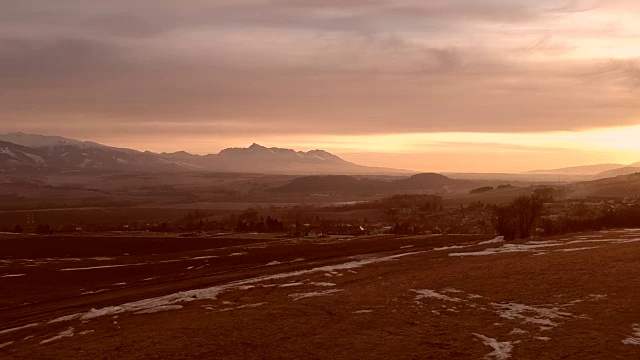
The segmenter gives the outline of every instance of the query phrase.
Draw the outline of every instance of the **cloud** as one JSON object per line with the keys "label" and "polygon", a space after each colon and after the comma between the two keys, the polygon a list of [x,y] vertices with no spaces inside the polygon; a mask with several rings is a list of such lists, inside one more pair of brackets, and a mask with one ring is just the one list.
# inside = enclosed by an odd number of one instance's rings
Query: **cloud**
{"label": "cloud", "polygon": [[6,87],[0,96],[1,117],[46,132],[80,126],[100,134],[145,130],[163,134],[223,134],[256,138],[265,134],[361,134],[464,131],[469,132],[537,132],[584,129],[637,123],[639,115],[637,37],[633,1],[527,1],[495,0],[482,1],[288,0],[183,0],[98,1],[60,0],[53,3],[31,0],[0,4],[0,77]]}

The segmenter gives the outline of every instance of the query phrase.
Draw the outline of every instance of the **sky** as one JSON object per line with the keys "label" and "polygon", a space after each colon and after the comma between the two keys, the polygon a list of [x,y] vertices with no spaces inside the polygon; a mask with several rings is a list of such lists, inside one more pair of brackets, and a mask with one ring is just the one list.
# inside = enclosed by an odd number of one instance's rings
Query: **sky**
{"label": "sky", "polygon": [[0,132],[18,131],[62,136],[157,152],[182,150],[203,154],[254,143],[300,150],[323,149],[360,164],[439,172],[511,172],[609,162],[626,164],[640,161],[640,57],[640,0],[315,0],[36,0],[0,1]]}

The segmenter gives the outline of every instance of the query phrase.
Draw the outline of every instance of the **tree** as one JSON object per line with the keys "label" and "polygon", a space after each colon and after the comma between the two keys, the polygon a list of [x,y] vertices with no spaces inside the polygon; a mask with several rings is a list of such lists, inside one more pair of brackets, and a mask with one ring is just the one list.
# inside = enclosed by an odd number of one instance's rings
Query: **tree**
{"label": "tree", "polygon": [[492,208],[492,223],[498,235],[504,236],[506,240],[512,240],[518,238],[524,239],[530,237],[532,231],[536,221],[540,217],[542,210],[542,202],[539,197],[535,195],[529,196],[524,195],[517,198],[507,205],[500,206],[494,205]]}
{"label": "tree", "polygon": [[516,227],[513,215],[510,206],[501,206],[493,205],[491,209],[492,211],[492,215],[491,219],[493,226],[496,231],[498,235],[503,236],[507,240],[514,240],[516,237]]}
{"label": "tree", "polygon": [[510,206],[514,214],[516,226],[517,236],[522,239],[529,238],[530,236],[536,221],[541,214],[542,210],[542,202],[538,196],[524,196],[524,195],[515,199]]}

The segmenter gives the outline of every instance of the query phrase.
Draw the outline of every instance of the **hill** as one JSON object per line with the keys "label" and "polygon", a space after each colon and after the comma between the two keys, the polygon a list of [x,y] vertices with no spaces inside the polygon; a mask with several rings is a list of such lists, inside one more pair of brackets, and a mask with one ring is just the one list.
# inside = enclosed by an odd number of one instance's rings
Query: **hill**
{"label": "hill", "polygon": [[564,175],[595,175],[603,172],[618,169],[626,166],[622,164],[616,164],[608,163],[606,164],[602,164],[579,166],[561,168],[557,169],[537,170],[527,172],[527,174],[541,174]]}
{"label": "hill", "polygon": [[593,197],[615,197],[619,198],[630,197],[636,197],[640,196],[640,172],[628,175],[623,175],[615,177],[574,183],[563,187],[568,197],[578,198]]}
{"label": "hill", "polygon": [[90,170],[131,172],[202,171],[244,173],[291,174],[299,175],[310,174],[408,174],[412,171],[385,168],[367,167],[352,163],[323,150],[314,150],[305,152],[279,148],[268,148],[254,143],[249,148],[230,148],[222,150],[218,154],[200,155],[191,154],[184,151],[158,154],[153,152],[113,147],[101,144],[54,136],[18,133],[0,134],[0,171],[11,172],[25,170],[40,171],[63,170]]}
{"label": "hill", "polygon": [[440,193],[449,192],[448,188],[455,185],[465,184],[474,182],[461,180],[453,179],[443,175],[432,173],[415,174],[410,177],[396,180],[386,181],[378,179],[357,178],[350,176],[312,176],[302,177],[294,179],[289,183],[274,189],[275,192],[284,193],[304,193],[308,194],[315,193],[383,193],[406,192],[421,192]]}

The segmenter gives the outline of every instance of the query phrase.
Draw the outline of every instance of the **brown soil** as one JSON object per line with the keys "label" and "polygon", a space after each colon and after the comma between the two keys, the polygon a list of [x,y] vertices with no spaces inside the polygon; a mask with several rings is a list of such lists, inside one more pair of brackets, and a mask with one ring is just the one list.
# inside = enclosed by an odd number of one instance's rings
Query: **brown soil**
{"label": "brown soil", "polygon": [[[640,322],[640,232],[617,231],[517,242],[521,247],[500,243],[478,244],[489,239],[464,236],[430,237],[377,237],[336,240],[254,239],[236,243],[226,239],[201,239],[201,243],[173,243],[184,239],[163,238],[170,244],[141,243],[139,238],[119,241],[111,247],[86,246],[110,241],[102,237],[59,240],[58,257],[66,250],[79,260],[59,258],[46,260],[42,254],[25,250],[44,238],[3,240],[0,267],[0,359],[219,359],[361,359],[501,359],[636,359],[640,354],[640,346],[622,342],[638,338],[633,327]],[[184,291],[218,286],[218,295],[197,299],[187,296],[170,304],[178,309],[147,306],[145,310],[167,310],[149,314],[134,314],[127,305],[102,316],[48,323],[58,317],[90,311]],[[511,252],[470,256],[451,256],[499,248]],[[503,352],[493,350],[488,339],[501,343]],[[7,330],[35,323],[39,325],[11,331]],[[47,341],[60,334],[69,336]],[[468,247],[434,250],[454,246]]]}

